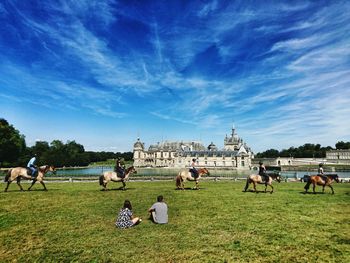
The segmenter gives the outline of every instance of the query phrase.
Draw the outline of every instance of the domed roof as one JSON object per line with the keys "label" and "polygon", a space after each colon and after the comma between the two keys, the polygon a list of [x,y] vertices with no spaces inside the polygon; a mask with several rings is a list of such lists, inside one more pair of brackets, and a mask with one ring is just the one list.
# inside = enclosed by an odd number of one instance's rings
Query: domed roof
{"label": "domed roof", "polygon": [[143,149],[143,147],[144,147],[142,142],[141,142],[139,138],[138,137],[137,142],[134,143],[134,148],[139,148]]}
{"label": "domed roof", "polygon": [[212,141],[208,147],[207,147],[209,151],[213,151],[217,150],[217,147],[216,146]]}

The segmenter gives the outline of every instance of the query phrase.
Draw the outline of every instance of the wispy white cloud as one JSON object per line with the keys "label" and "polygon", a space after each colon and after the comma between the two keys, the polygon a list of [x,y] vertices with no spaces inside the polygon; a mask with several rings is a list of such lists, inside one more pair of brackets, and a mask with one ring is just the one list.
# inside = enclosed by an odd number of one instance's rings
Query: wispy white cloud
{"label": "wispy white cloud", "polygon": [[[349,57],[350,21],[346,11],[350,11],[350,4],[341,2],[328,3],[325,7],[313,2],[279,3],[260,5],[232,2],[224,4],[220,1],[211,1],[203,3],[187,3],[178,15],[168,16],[164,14],[170,4],[145,5],[142,1],[133,5],[111,1],[62,1],[56,2],[47,1],[40,6],[49,13],[44,19],[36,16],[14,4],[10,4],[20,25],[9,24],[22,46],[39,57],[28,59],[28,64],[22,64],[20,59],[13,59],[10,53],[1,55],[0,71],[6,76],[0,80],[2,98],[14,100],[20,92],[29,102],[31,97],[42,96],[54,104],[71,111],[83,111],[101,116],[126,119],[134,117],[129,110],[136,112],[142,105],[141,115],[145,120],[149,115],[165,122],[175,122],[187,127],[190,132],[195,126],[212,134],[224,134],[234,119],[237,126],[259,150],[267,143],[284,145],[301,142],[305,139],[318,139],[322,142],[327,142],[327,135],[334,141],[343,137],[349,138],[349,125],[342,120],[349,114]],[[0,17],[8,16],[9,11],[0,3]],[[155,5],[159,13],[152,10]]]}

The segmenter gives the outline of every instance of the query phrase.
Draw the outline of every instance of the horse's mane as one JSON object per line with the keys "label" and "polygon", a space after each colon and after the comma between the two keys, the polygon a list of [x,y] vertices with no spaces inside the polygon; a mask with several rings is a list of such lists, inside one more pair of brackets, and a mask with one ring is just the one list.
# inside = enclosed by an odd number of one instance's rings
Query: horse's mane
{"label": "horse's mane", "polygon": [[131,166],[127,168],[126,171],[127,172],[132,171],[130,170],[134,169],[134,166]]}
{"label": "horse's mane", "polygon": [[280,176],[280,174],[278,173],[268,173],[267,175],[273,178],[281,177]]}
{"label": "horse's mane", "polygon": [[47,169],[48,169],[49,165],[44,165],[37,168],[39,169],[39,170],[43,172]]}
{"label": "horse's mane", "polygon": [[338,175],[336,174],[330,174],[326,176],[329,177],[333,179],[338,178]]}

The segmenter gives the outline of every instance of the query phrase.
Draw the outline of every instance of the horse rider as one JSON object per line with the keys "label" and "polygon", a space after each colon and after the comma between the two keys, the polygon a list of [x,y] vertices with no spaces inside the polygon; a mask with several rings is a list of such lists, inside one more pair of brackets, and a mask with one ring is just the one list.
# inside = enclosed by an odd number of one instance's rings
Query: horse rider
{"label": "horse rider", "polygon": [[125,169],[124,162],[123,164],[119,158],[117,158],[115,168],[114,166],[114,170],[117,174],[117,176],[121,178],[125,178]]}
{"label": "horse rider", "polygon": [[324,182],[327,182],[327,178],[324,173],[323,164],[324,163],[320,163],[319,166],[318,170],[318,174],[317,175],[321,177]]}
{"label": "horse rider", "polygon": [[262,161],[260,161],[259,164],[259,173],[258,173],[262,178],[263,181],[268,182],[269,180],[269,176],[268,176],[266,171],[266,167],[264,166]]}
{"label": "horse rider", "polygon": [[37,166],[35,164],[36,160],[36,156],[37,156],[35,153],[34,155],[29,161],[27,165],[27,169],[28,167],[31,171],[31,175],[34,179],[36,177],[37,173]]}
{"label": "horse rider", "polygon": [[192,161],[191,166],[189,170],[195,179],[197,179],[199,175],[198,176],[198,172],[195,166],[196,166],[196,159],[192,159]]}

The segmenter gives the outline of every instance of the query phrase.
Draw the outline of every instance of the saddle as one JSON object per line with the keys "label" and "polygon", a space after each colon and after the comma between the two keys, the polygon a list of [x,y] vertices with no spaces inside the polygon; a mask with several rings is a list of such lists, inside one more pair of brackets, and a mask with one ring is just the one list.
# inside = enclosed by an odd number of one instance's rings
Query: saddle
{"label": "saddle", "polygon": [[199,177],[198,172],[194,171],[196,170],[190,169],[189,168],[189,172],[190,172],[192,177],[196,179]]}
{"label": "saddle", "polygon": [[125,172],[122,172],[118,170],[115,172],[117,173],[117,177],[124,179],[125,177]]}
{"label": "saddle", "polygon": [[261,177],[262,182],[267,183],[269,180],[269,175],[267,174],[263,174],[265,175],[260,175]]}
{"label": "saddle", "polygon": [[27,173],[28,175],[33,177],[37,176],[38,173],[37,170],[36,168],[33,175],[33,173],[32,170],[28,167],[26,167]]}

